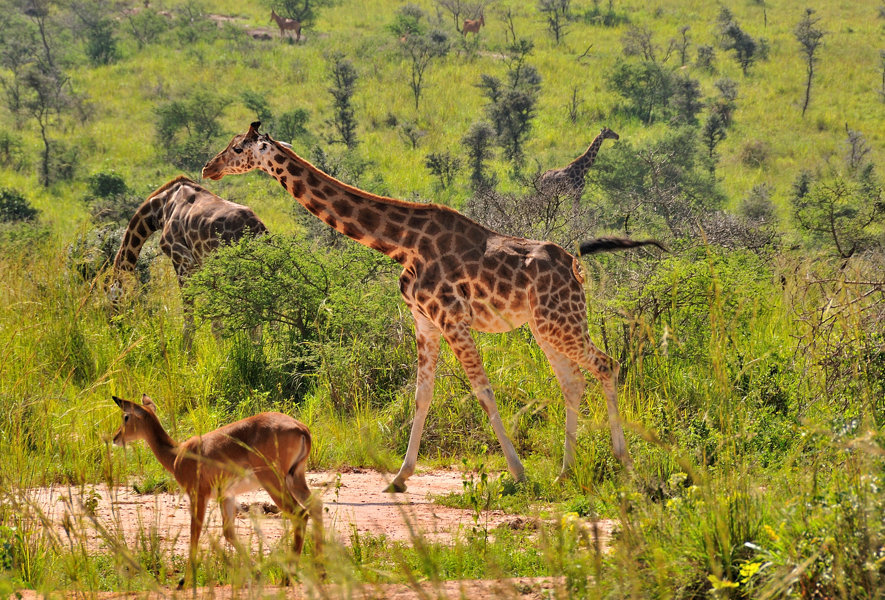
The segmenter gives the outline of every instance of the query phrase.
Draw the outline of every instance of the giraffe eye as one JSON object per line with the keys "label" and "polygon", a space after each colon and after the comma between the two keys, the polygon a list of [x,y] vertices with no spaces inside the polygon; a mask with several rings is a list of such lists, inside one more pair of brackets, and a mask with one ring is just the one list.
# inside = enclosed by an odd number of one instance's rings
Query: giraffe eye
{"label": "giraffe eye", "polygon": [[243,152],[243,149],[240,147],[234,147],[233,149],[235,153],[239,154]]}

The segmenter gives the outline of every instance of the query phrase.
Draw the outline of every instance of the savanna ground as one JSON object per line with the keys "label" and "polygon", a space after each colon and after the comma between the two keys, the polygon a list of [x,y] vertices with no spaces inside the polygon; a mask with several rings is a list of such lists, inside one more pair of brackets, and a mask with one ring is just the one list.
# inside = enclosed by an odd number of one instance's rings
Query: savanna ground
{"label": "savanna ground", "polygon": [[[162,422],[178,440],[267,409],[289,413],[311,426],[311,484],[333,480],[325,492],[329,538],[325,580],[316,575],[310,543],[298,567],[282,546],[256,532],[283,531],[284,519],[244,512],[238,526],[254,545],[247,558],[207,535],[196,582],[205,596],[285,594],[332,598],[508,595],[587,598],[882,598],[885,593],[885,280],[885,203],[881,183],[885,146],[885,6],[875,0],[802,6],[786,0],[744,0],[724,6],[698,1],[482,1],[486,25],[475,38],[457,32],[482,6],[446,0],[273,2],[277,12],[309,9],[301,43],[279,38],[263,2],[3,0],[0,30],[0,592],[97,597],[121,593],[169,595],[184,568],[182,495],[142,443],[119,450],[108,442],[121,417],[110,396],[153,396]],[[600,234],[659,238],[671,252],[628,252],[583,259],[591,338],[622,363],[619,400],[636,469],[628,474],[613,460],[600,387],[591,381],[581,407],[577,466],[571,478],[554,484],[561,460],[564,411],[555,377],[527,330],[476,337],[508,431],[526,466],[527,482],[511,481],[487,420],[454,358],[444,346],[419,462],[408,496],[420,525],[400,536],[399,499],[383,495],[378,480],[396,471],[405,452],[412,412],[416,353],[410,317],[399,299],[395,264],[330,232],[260,172],[205,184],[214,193],[252,207],[274,235],[225,247],[187,285],[199,326],[191,349],[182,342],[183,299],[168,260],[149,242],[120,305],[107,299],[108,268],[130,215],[151,191],[182,172],[196,179],[203,163],[253,120],[317,165],[352,185],[397,198],[443,203],[503,232],[557,242],[568,248]],[[574,159],[604,125],[621,135],[601,148],[580,201],[535,187],[538,174]],[[370,497],[388,513],[373,526],[346,526]],[[51,490],[79,495],[78,514],[65,521],[65,502],[36,502]],[[352,492],[356,477],[372,478],[367,495],[334,505]],[[141,505],[134,518],[115,519],[104,502],[117,497],[117,514]],[[447,480],[428,500],[421,487],[431,476]],[[288,573],[301,582],[291,589],[278,587]]]}

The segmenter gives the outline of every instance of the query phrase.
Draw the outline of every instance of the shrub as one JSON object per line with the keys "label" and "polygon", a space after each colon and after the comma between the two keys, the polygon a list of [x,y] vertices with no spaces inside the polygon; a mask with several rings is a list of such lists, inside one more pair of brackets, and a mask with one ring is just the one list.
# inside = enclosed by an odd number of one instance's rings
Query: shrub
{"label": "shrub", "polygon": [[33,221],[39,213],[17,189],[5,188],[0,188],[0,223],[5,223],[27,221]]}
{"label": "shrub", "polygon": [[129,189],[122,176],[114,172],[99,172],[90,176],[87,182],[88,186],[88,193],[85,199],[90,208],[90,212],[94,221],[99,222],[107,222],[125,225],[131,218],[135,211],[141,203],[142,199],[134,195]]}
{"label": "shrub", "polygon": [[768,160],[770,152],[770,147],[766,142],[759,140],[752,140],[744,144],[740,151],[740,160],[745,166],[753,168],[759,168],[765,165]]}

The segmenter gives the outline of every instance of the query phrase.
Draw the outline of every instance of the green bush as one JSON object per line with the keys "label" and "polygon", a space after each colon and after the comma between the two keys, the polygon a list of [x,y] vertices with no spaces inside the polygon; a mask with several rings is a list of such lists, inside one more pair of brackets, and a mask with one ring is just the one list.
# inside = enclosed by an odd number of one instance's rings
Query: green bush
{"label": "green bush", "polygon": [[5,223],[27,221],[33,221],[39,213],[37,209],[33,207],[21,193],[13,188],[0,188],[0,223]]}

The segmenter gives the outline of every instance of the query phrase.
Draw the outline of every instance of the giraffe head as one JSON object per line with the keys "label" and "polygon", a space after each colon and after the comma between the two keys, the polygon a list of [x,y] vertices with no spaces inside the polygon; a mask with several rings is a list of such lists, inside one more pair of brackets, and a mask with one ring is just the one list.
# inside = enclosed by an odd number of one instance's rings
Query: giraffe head
{"label": "giraffe head", "polygon": [[202,177],[217,180],[228,174],[239,174],[248,172],[258,167],[262,161],[262,153],[269,148],[269,136],[259,133],[260,122],[253,122],[246,133],[235,136],[224,150],[206,163],[202,170]]}
{"label": "giraffe head", "polygon": [[619,140],[619,135],[608,127],[602,127],[600,134],[603,139],[608,139]]}

